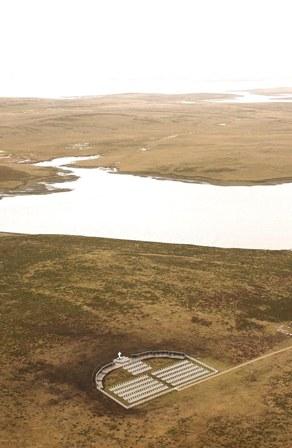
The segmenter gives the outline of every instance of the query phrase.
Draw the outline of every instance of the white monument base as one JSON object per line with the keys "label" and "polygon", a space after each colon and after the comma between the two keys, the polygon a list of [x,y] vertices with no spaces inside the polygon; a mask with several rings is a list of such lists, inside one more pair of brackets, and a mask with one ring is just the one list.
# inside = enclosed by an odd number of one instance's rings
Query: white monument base
{"label": "white monument base", "polygon": [[123,365],[129,362],[130,360],[130,358],[125,356],[121,356],[117,358],[112,361],[116,364]]}

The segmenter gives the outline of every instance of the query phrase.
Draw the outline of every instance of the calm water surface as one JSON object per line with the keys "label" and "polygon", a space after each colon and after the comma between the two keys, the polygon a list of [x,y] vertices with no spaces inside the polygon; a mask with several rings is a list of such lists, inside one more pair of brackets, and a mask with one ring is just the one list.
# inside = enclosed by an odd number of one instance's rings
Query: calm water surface
{"label": "calm water surface", "polygon": [[254,93],[249,91],[234,91],[232,92],[230,91],[225,93],[227,93],[235,95],[235,97],[227,99],[223,99],[207,100],[208,102],[227,103],[292,103],[292,93],[273,94],[271,95]]}
{"label": "calm water surface", "polygon": [[79,177],[77,181],[52,185],[56,188],[66,186],[72,190],[68,192],[58,192],[45,195],[28,195],[3,198],[0,202],[0,231],[36,234],[57,234],[80,235],[148,241],[202,245],[224,247],[275,249],[292,249],[292,183],[272,186],[228,187],[155,179],[151,178],[117,174],[101,169],[93,169],[69,168],[64,166],[81,158],[69,157],[41,163],[42,166],[50,166],[63,167],[62,175],[72,173]]}

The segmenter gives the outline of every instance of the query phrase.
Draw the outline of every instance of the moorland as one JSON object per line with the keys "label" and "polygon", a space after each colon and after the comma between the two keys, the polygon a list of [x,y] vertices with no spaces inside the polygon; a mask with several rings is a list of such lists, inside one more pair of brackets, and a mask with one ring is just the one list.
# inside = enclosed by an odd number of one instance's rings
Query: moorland
{"label": "moorland", "polygon": [[217,184],[230,185],[242,184],[249,185],[290,181],[292,177],[291,138],[292,103],[231,104],[209,101],[213,99],[219,100],[227,97],[216,94],[162,95],[130,94],[98,97],[67,99],[0,99],[1,132],[0,145],[0,193],[14,192],[18,193],[29,190],[37,192],[45,190],[38,182],[56,180],[56,170],[32,166],[33,162],[69,155],[100,155],[100,159],[82,162],[81,166],[96,166],[111,167],[127,173],[193,181],[204,181]]}
{"label": "moorland", "polygon": [[[0,233],[1,384],[0,388],[1,426],[0,446],[4,448],[162,448],[166,447],[201,448],[291,448],[292,420],[292,350],[280,353],[183,391],[167,395],[128,412],[97,392],[93,387],[92,374],[96,367],[112,360],[119,350],[126,354],[149,349],[169,349],[187,352],[221,371],[257,357],[292,345],[292,337],[279,331],[283,325],[289,329],[292,321],[292,252],[227,249],[67,236],[38,236]],[[119,172],[228,185],[288,182],[292,179],[291,139],[292,103],[233,104],[208,102],[212,98],[223,99],[224,95],[130,95],[67,99],[0,99],[0,194],[45,193],[45,185],[38,182],[61,181],[55,169],[35,167],[32,162],[69,155],[101,155],[99,159],[80,162],[80,166],[117,168]]]}
{"label": "moorland", "polygon": [[93,389],[92,372],[98,366],[112,360],[120,349],[126,354],[148,349],[169,348],[189,353],[221,370],[228,368],[255,357],[292,345],[291,337],[279,332],[280,324],[292,321],[291,295],[292,291],[292,253],[288,251],[263,251],[222,249],[77,237],[8,235],[0,236],[1,272],[0,282],[1,330],[1,363],[4,367],[1,377],[1,412],[3,416],[1,441],[3,447],[128,447],[230,447],[245,448],[256,445],[261,448],[290,447],[292,425],[291,402],[292,349],[181,392],[167,395],[131,411],[126,411]]}

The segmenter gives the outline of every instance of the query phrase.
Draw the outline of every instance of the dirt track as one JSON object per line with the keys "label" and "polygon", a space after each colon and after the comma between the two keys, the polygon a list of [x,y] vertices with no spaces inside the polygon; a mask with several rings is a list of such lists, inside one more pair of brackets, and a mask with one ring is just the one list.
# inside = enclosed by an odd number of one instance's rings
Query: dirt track
{"label": "dirt track", "polygon": [[204,382],[232,372],[239,369],[251,364],[278,354],[288,351],[292,349],[292,344],[291,346],[272,352],[253,359],[245,362],[233,367],[220,372],[218,374],[209,377],[190,385],[184,386],[183,386],[178,390],[182,390],[192,386],[197,385]]}

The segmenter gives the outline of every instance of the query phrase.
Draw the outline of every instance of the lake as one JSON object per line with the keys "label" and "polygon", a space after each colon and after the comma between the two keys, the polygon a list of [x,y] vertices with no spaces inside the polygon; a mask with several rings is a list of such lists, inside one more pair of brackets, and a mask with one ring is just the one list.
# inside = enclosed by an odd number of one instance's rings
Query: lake
{"label": "lake", "polygon": [[68,168],[67,164],[88,158],[69,157],[41,163],[38,165],[60,167],[62,178],[70,173],[78,176],[78,180],[50,185],[50,189],[68,188],[72,191],[56,192],[44,195],[23,195],[11,197],[5,197],[0,200],[0,231],[34,234],[55,234],[78,235],[171,243],[178,243],[233,248],[284,249],[292,249],[292,184],[257,186],[222,186],[166,180],[120,174],[98,168],[78,168],[73,166]]}

